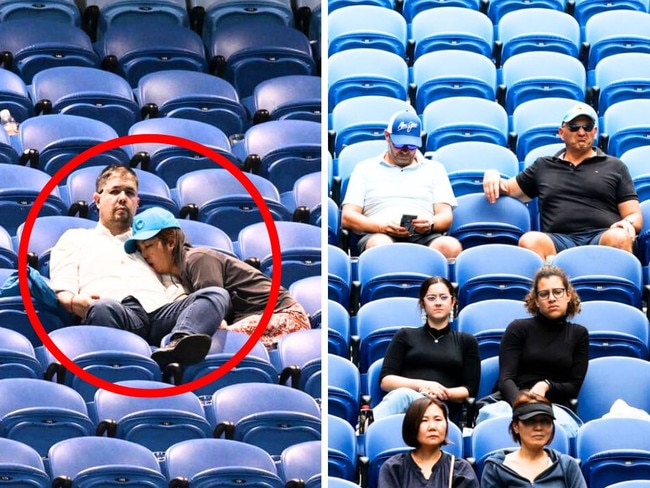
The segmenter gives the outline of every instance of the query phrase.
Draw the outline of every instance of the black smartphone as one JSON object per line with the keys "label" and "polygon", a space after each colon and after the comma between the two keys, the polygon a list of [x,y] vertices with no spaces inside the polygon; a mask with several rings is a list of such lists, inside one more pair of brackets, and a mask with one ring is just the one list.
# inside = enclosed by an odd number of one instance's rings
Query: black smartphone
{"label": "black smartphone", "polygon": [[412,221],[418,217],[414,215],[403,214],[401,218],[400,225],[400,226],[405,228],[408,230],[409,234],[413,234],[415,233]]}

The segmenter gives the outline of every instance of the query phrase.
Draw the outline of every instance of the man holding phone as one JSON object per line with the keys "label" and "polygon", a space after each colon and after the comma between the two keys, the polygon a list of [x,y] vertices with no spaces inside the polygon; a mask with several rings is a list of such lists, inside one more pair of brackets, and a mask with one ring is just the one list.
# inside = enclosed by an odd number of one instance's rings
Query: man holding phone
{"label": "man holding phone", "polygon": [[384,133],[388,148],[384,154],[359,163],[352,172],[342,206],[342,227],[360,235],[358,246],[359,253],[369,248],[394,242],[411,242],[426,245],[438,250],[449,259],[455,258],[462,250],[460,243],[454,238],[444,235],[452,223],[452,212],[457,203],[444,167],[440,163],[425,159],[418,150],[422,144],[420,119],[414,111],[401,111],[392,116]]}

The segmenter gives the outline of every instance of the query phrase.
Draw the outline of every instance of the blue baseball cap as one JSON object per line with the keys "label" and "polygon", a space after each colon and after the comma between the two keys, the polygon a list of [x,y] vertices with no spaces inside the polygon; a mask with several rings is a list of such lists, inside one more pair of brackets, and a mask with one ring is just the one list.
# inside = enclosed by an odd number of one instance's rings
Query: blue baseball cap
{"label": "blue baseball cap", "polygon": [[568,123],[572,121],[576,118],[580,116],[584,116],[589,117],[596,124],[598,120],[598,116],[592,107],[584,103],[579,103],[573,107],[563,116],[562,120],[562,124]]}
{"label": "blue baseball cap", "polygon": [[402,145],[422,146],[421,129],[421,122],[416,113],[407,111],[401,111],[392,115],[388,123],[386,130],[390,134],[390,138],[393,144]]}
{"label": "blue baseball cap", "polygon": [[133,253],[137,251],[137,241],[143,241],[154,237],[162,230],[168,228],[180,228],[180,225],[172,213],[160,207],[151,207],[136,215],[134,218],[132,226],[132,237],[124,242],[124,248],[126,253]]}

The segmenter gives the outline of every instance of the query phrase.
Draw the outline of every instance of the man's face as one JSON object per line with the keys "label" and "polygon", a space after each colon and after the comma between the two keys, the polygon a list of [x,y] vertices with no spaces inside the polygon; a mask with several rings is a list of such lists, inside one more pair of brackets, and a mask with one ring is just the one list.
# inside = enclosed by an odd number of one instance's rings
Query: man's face
{"label": "man's face", "polygon": [[94,194],[94,198],[99,211],[99,216],[100,222],[110,228],[115,227],[129,229],[137,209],[139,201],[137,194],[137,184],[135,178],[131,175],[127,173],[116,173],[107,179],[103,187],[99,192]]}
{"label": "man's face", "polygon": [[417,148],[409,149],[409,146],[404,145],[404,146],[398,148],[393,144],[389,133],[385,131],[385,137],[388,144],[388,153],[390,161],[393,164],[400,167],[405,167],[411,164],[415,159]]}
{"label": "man's face", "polygon": [[592,149],[597,129],[596,125],[591,118],[582,115],[563,125],[559,128],[559,134],[561,138],[566,144],[568,149],[581,152],[585,152]]}

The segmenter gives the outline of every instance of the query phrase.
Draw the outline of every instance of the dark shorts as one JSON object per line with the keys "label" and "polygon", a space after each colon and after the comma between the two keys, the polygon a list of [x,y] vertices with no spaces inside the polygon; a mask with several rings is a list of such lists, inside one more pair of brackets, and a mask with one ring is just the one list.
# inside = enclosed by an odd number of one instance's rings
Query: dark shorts
{"label": "dark shorts", "polygon": [[[407,242],[425,245],[429,246],[428,245],[443,234],[433,232],[435,233],[423,234],[417,234],[411,235],[406,238],[400,238],[390,237],[395,242]],[[370,238],[375,234],[363,234],[359,239],[357,246],[360,253],[364,251],[367,243]]]}
{"label": "dark shorts", "polygon": [[551,233],[547,233],[553,242],[557,253],[569,248],[587,245],[598,245],[602,234],[608,229],[597,229],[569,234]]}

